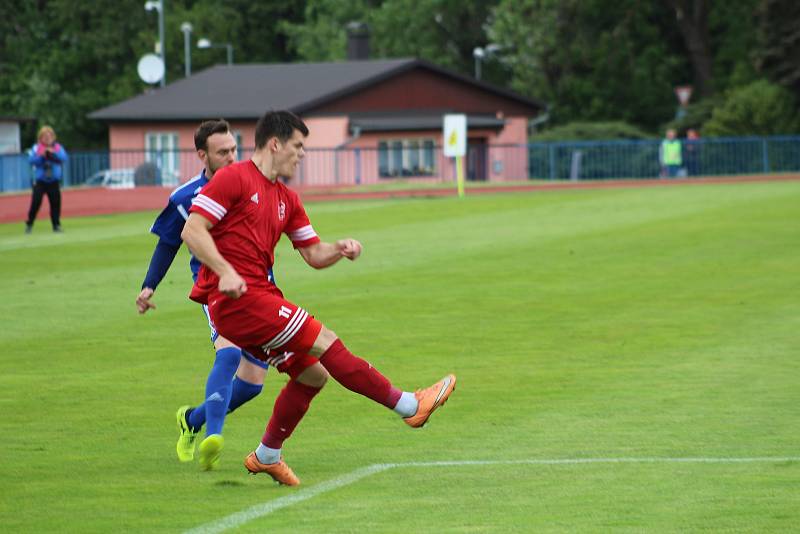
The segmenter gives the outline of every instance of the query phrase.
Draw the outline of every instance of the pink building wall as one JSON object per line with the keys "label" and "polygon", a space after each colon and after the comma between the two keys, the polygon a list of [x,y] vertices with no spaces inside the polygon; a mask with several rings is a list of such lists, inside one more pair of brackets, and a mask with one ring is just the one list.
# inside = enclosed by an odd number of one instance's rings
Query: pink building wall
{"label": "pink building wall", "polygon": [[[402,178],[422,182],[455,181],[456,172],[454,159],[444,157],[441,148],[444,142],[442,129],[423,131],[399,131],[366,133],[347,143],[344,150],[334,151],[332,143],[317,139],[314,143],[306,142],[308,149],[298,175],[298,183],[307,186],[335,186],[386,182],[398,178],[380,178],[378,146],[380,141],[390,141],[394,139],[413,140],[425,140],[432,139],[437,147],[434,157],[436,171],[433,176],[406,176]],[[506,117],[503,130],[474,129],[467,132],[470,139],[484,139],[487,145],[485,162],[486,168],[485,175],[487,181],[521,180],[528,178],[527,137],[527,117]],[[347,117],[326,119],[328,130],[323,130],[326,139],[347,140]],[[304,119],[311,132],[309,138],[314,135],[313,119]]]}
{"label": "pink building wall", "polygon": [[528,164],[527,149],[523,150],[517,147],[528,145],[527,130],[528,121],[527,117],[506,117],[504,129],[494,134],[488,139],[487,169],[487,181],[519,180],[528,179]]}
{"label": "pink building wall", "polygon": [[309,135],[305,142],[306,148],[336,148],[346,142],[349,137],[348,127],[350,122],[346,116],[336,116],[334,117],[309,117],[303,119],[309,130]]}
{"label": "pink building wall", "polygon": [[[169,123],[147,123],[113,124],[109,126],[109,144],[111,151],[110,164],[112,169],[134,168],[146,161],[145,148],[145,138],[147,133],[159,133],[176,134],[178,138],[177,170],[178,176],[178,181],[182,183],[197,175],[202,169],[202,163],[197,156],[194,144],[194,133],[200,122]],[[231,128],[234,133],[240,134],[241,140],[242,158],[250,157],[254,147],[255,121],[230,121]]]}
{"label": "pink building wall", "polygon": [[[443,141],[441,129],[422,131],[400,131],[365,133],[355,139],[350,138],[349,121],[346,116],[304,118],[310,132],[305,144],[307,150],[298,175],[298,184],[305,186],[329,186],[377,183],[390,180],[379,176],[378,143],[383,140],[404,139],[433,139],[437,149],[434,157],[435,171],[433,176],[402,177],[422,182],[455,181],[455,167],[453,159],[442,156],[441,148]],[[176,134],[178,138],[177,172],[179,182],[184,182],[200,172],[202,165],[195,152],[193,135],[198,123],[193,122],[173,123],[152,123],[112,124],[109,129],[109,142],[111,150],[111,168],[134,168],[145,161],[145,134],[155,132]],[[520,147],[527,144],[527,117],[506,117],[503,130],[470,130],[467,135],[472,139],[484,139],[487,145],[486,164],[486,180],[491,181],[525,179],[528,175],[528,153]],[[231,121],[231,129],[241,136],[242,159],[249,158],[254,147],[255,121]]]}

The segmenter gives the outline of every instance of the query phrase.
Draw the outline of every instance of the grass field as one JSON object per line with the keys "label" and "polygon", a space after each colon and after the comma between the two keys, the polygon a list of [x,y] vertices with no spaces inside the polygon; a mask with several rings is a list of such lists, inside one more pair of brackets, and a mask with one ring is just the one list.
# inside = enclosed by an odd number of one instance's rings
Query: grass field
{"label": "grass field", "polygon": [[800,526],[800,353],[800,182],[765,183],[484,195],[455,198],[309,204],[308,211],[322,238],[357,237],[366,247],[361,259],[322,271],[309,270],[284,242],[278,252],[276,276],[288,298],[302,304],[341,336],[345,343],[406,389],[428,385],[449,371],[458,374],[458,390],[424,430],[412,431],[388,411],[329,382],[283,451],[303,483],[299,488],[276,487],[268,478],[246,476],[241,459],[257,445],[283,377],[270,371],[263,394],[228,418],[221,469],[210,474],[175,459],[174,411],[179,405],[199,401],[213,356],[200,307],[186,299],[190,282],[184,250],[156,294],[157,311],[138,317],[134,304],[155,240],[147,231],[155,213],[67,219],[63,236],[51,234],[44,223],[26,237],[20,224],[0,225],[0,316],[3,322],[0,386],[1,475],[0,522],[3,532],[179,532],[195,528],[247,532],[581,532],[792,531]]}

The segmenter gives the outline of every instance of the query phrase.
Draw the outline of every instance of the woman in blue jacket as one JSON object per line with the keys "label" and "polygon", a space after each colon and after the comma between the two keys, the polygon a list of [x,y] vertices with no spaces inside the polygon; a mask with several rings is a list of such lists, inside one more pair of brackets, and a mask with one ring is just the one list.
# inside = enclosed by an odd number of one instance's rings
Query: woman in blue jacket
{"label": "woman in blue jacket", "polygon": [[63,146],[56,142],[56,135],[52,127],[44,126],[39,130],[37,138],[38,142],[29,150],[29,161],[32,165],[34,170],[34,182],[31,203],[26,224],[26,233],[30,233],[42,202],[43,195],[47,194],[50,206],[50,216],[54,232],[61,232],[60,218],[61,204],[60,182],[63,175],[63,166],[69,157]]}

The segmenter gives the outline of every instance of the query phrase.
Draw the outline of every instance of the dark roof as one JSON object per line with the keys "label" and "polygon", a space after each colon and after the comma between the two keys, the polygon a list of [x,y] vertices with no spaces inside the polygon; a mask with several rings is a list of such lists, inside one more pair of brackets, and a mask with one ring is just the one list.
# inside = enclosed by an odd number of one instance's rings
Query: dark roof
{"label": "dark roof", "polygon": [[28,116],[12,115],[6,115],[0,114],[0,121],[11,122],[25,123],[26,122],[34,122],[37,120],[33,117]]}
{"label": "dark roof", "polygon": [[[363,132],[434,130],[443,128],[443,113],[434,114],[382,115],[360,117],[351,115],[349,125],[351,130],[358,129]],[[501,130],[506,123],[503,119],[492,116],[467,115],[467,124],[470,129],[488,129]]]}
{"label": "dark roof", "polygon": [[[208,118],[209,114],[230,120],[259,118],[267,109],[286,109],[302,114],[334,99],[415,68],[424,68],[475,86],[532,107],[543,109],[543,104],[512,92],[453,72],[419,59],[404,58],[400,59],[313,63],[217,65],[169,85],[90,113],[89,118],[109,121],[198,120]],[[213,112],[209,108],[209,101],[213,102]]]}

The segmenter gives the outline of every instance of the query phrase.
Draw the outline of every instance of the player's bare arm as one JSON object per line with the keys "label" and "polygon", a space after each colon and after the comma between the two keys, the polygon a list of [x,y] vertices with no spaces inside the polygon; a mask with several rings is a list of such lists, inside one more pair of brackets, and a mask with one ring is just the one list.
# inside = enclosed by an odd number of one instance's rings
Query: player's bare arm
{"label": "player's bare arm", "polygon": [[227,262],[219,252],[209,231],[213,227],[213,223],[204,217],[195,213],[191,213],[184,226],[181,237],[192,252],[194,256],[219,276],[219,290],[228,297],[237,298],[247,291],[246,283],[236,271],[231,264]]}
{"label": "player's bare arm", "polygon": [[354,239],[348,238],[339,240],[334,243],[319,242],[312,245],[298,249],[301,255],[308,265],[316,269],[321,269],[330,266],[334,264],[343,258],[354,260],[360,256],[362,249],[361,243]]}
{"label": "player's bare arm", "polygon": [[156,309],[156,305],[150,300],[154,294],[154,290],[148,287],[144,287],[141,291],[136,300],[136,305],[139,313],[142,314],[146,313],[150,309]]}

